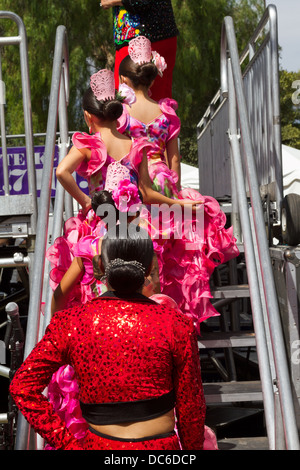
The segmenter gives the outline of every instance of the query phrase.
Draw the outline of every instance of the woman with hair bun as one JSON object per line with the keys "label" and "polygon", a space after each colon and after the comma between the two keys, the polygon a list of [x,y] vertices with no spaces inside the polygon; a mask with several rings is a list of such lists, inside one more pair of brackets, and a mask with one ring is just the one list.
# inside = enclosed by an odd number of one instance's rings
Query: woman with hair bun
{"label": "woman with hair bun", "polygon": [[[75,305],[81,305],[92,299],[97,298],[106,292],[109,284],[113,287],[119,286],[120,291],[135,289],[135,280],[128,272],[128,267],[124,269],[120,268],[120,274],[118,278],[111,278],[111,271],[104,280],[103,272],[100,270],[101,250],[103,236],[91,234],[83,237],[74,247],[74,259],[55,289],[52,297],[51,308],[51,314]],[[73,367],[69,365],[60,367],[53,376],[48,388],[48,398],[57,414],[66,422],[76,438],[81,439],[85,436],[87,425],[82,415],[79,403],[79,392],[78,385]],[[139,281],[142,292],[147,297],[160,292],[157,258],[151,247],[152,261],[149,272],[142,276],[138,269],[134,273]],[[91,201],[92,208],[96,214],[100,205],[103,209],[103,224],[106,233],[108,226],[105,221],[108,213],[112,210],[116,216],[116,222],[119,223],[119,212],[109,191],[103,190],[94,194]],[[128,216],[128,223],[134,220],[135,216]],[[145,246],[145,258],[148,262],[147,248]],[[134,230],[140,230],[141,222],[139,226],[134,226]],[[113,274],[118,274],[117,269]],[[48,444],[46,450],[50,449]]]}
{"label": "woman with hair bun", "polygon": [[[144,280],[150,271],[153,253],[153,244],[147,232],[138,227],[129,233],[120,224],[106,233],[102,240],[100,269],[108,282],[108,292],[83,305],[58,312],[52,317],[44,336],[15,374],[10,386],[10,392],[17,406],[36,432],[44,438],[53,448],[63,450],[202,450],[204,439],[205,405],[196,335],[192,321],[173,309],[158,304],[141,293]],[[69,425],[56,412],[43,393],[55,371],[71,363],[78,381],[80,407],[87,427],[82,438],[76,438]],[[178,432],[175,432],[175,415]]]}
{"label": "woman with hair bun", "polygon": [[116,51],[115,56],[115,63],[114,67],[116,84],[118,84],[119,76],[118,72],[119,66],[122,60],[128,53],[128,44],[131,39],[138,36],[145,36],[151,41],[153,49],[166,58],[168,63],[168,67],[164,76],[158,78],[154,85],[152,90],[155,100],[166,97],[172,98],[172,89],[173,71],[175,66],[177,46],[177,37],[179,33],[176,23],[171,0],[104,0],[100,2],[101,9],[113,9],[113,28],[114,42]]}
{"label": "woman with hair bun", "polygon": [[[70,266],[54,291],[52,299],[51,308],[52,315],[56,312],[65,308],[70,305],[74,304],[74,297],[79,288],[84,295],[78,295],[78,300],[85,302],[104,293],[107,289],[106,281],[103,280],[103,274],[99,272],[98,262],[101,256],[101,247],[103,235],[97,236],[91,234],[83,237],[74,247],[74,258]],[[115,215],[115,222],[119,224],[119,213],[112,196],[110,192],[103,190],[94,194],[91,201],[92,208],[96,214],[99,206],[102,206],[102,211],[103,223],[103,232],[108,230],[108,226],[105,220],[111,209]],[[148,296],[160,292],[157,261],[155,253],[153,254],[153,265],[144,287],[143,292]],[[128,223],[135,223],[135,214],[126,218]],[[139,221],[139,227],[143,227],[143,219]],[[143,228],[147,229],[147,223]]]}

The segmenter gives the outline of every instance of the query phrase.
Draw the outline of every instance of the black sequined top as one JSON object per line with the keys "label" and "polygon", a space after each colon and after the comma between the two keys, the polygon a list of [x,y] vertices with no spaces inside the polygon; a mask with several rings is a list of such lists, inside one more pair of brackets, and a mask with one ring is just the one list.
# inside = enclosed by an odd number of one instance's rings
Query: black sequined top
{"label": "black sequined top", "polygon": [[179,33],[176,25],[171,0],[122,0],[124,7],[114,7],[113,22],[114,20],[114,41],[117,50],[128,45],[129,40],[139,35],[146,36],[152,43],[158,41],[170,38],[178,35]]}

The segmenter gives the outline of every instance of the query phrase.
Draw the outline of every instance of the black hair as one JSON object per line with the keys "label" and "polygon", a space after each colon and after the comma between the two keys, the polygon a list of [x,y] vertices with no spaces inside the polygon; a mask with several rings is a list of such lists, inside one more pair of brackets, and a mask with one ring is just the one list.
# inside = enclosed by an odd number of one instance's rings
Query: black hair
{"label": "black hair", "polygon": [[122,76],[128,77],[136,88],[141,85],[149,88],[152,83],[158,75],[158,70],[156,66],[153,62],[148,62],[140,65],[132,61],[131,56],[126,56],[121,62],[119,66],[119,75]]}
{"label": "black hair", "polygon": [[[106,218],[109,214],[110,206],[115,210],[115,222],[116,224],[119,219],[119,211],[115,205],[112,195],[109,191],[105,190],[103,190],[96,192],[92,197],[91,203],[92,207],[92,208],[97,215],[102,219]],[[103,205],[103,211],[98,211],[99,206],[100,206]]]}
{"label": "black hair", "polygon": [[[149,273],[153,257],[153,243],[148,233],[142,228],[136,225],[123,225],[119,224],[107,232],[102,241],[101,248],[101,257],[104,270],[109,264],[110,266],[106,273],[108,284],[115,290],[123,294],[131,294],[138,291],[144,284],[145,278]],[[110,265],[111,261],[120,259],[126,262],[114,265]]]}
{"label": "black hair", "polygon": [[103,101],[99,101],[95,96],[91,88],[89,87],[84,94],[82,102],[83,108],[86,111],[102,120],[108,121],[112,121],[116,120],[121,116],[123,111],[123,107],[121,101],[116,98]]}
{"label": "black hair", "polygon": [[[115,217],[113,225],[118,222],[120,217],[118,208],[116,206],[112,196],[111,192],[106,190],[102,190],[95,193],[92,197],[91,203],[93,211],[102,219],[109,217],[109,212],[112,208],[116,211],[114,213]],[[143,202],[143,198],[141,193],[139,189],[138,191],[140,200]],[[102,210],[98,211],[98,207],[102,206]],[[136,212],[136,218],[139,214],[139,211]],[[134,214],[128,213],[128,216],[132,216]]]}

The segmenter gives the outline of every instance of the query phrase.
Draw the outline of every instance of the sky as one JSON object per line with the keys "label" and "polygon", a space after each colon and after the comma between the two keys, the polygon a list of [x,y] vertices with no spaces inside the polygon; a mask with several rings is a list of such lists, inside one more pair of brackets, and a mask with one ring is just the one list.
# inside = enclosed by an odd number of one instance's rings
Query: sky
{"label": "sky", "polygon": [[299,46],[300,42],[300,0],[274,0],[272,1],[266,0],[266,5],[274,4],[277,9],[278,27],[278,41],[281,48],[281,52],[280,67],[290,72],[296,72],[300,70],[300,50]]}

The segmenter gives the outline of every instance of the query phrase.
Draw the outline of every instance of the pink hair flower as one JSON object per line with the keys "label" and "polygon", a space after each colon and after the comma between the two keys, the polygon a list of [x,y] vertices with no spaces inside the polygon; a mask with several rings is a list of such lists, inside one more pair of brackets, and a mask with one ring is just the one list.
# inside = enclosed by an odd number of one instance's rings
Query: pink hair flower
{"label": "pink hair flower", "polygon": [[132,104],[135,103],[136,99],[136,96],[134,90],[130,87],[124,83],[119,85],[119,93],[123,99],[123,102],[131,107]]}
{"label": "pink hair flower", "polygon": [[163,73],[167,67],[167,65],[165,59],[160,54],[155,51],[152,51],[152,61],[156,66],[158,70],[159,75],[162,77],[163,75]]}
{"label": "pink hair flower", "polygon": [[114,200],[116,207],[122,212],[128,212],[131,206],[136,204],[140,204],[141,202],[137,186],[126,179],[126,180],[119,181],[118,186],[112,190],[112,196]]}

